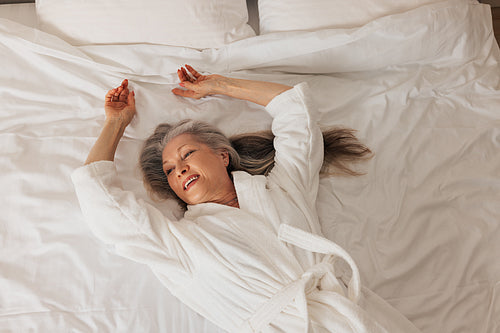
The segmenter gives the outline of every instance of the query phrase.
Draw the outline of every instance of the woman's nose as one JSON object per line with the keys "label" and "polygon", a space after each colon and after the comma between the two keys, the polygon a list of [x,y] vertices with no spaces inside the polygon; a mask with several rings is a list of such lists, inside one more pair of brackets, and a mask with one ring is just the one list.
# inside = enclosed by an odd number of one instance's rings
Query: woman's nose
{"label": "woman's nose", "polygon": [[183,163],[179,165],[177,169],[178,171],[178,177],[180,177],[186,173],[189,169],[189,166],[186,164]]}

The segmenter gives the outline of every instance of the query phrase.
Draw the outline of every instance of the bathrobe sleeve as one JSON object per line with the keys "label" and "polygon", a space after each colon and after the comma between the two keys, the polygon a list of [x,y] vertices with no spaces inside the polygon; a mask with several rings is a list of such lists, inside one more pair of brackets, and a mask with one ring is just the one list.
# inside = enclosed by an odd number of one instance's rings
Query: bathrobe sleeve
{"label": "bathrobe sleeve", "polygon": [[93,233],[103,242],[114,246],[117,254],[147,265],[157,274],[162,275],[162,280],[168,279],[177,285],[185,284],[191,274],[190,269],[191,265],[189,258],[181,246],[182,230],[175,225],[180,222],[169,221],[158,209],[142,200],[138,200],[132,192],[124,190],[118,177],[115,165],[110,161],[98,161],[82,167],[73,172],[72,178],[84,218]]}
{"label": "bathrobe sleeve", "polygon": [[311,201],[315,201],[319,185],[319,174],[323,161],[323,139],[321,131],[317,122],[318,112],[313,102],[307,83],[301,83],[277,96],[265,108],[273,118],[272,131],[275,136],[274,145],[276,151],[275,158],[275,165],[268,178],[293,194],[299,192]]}

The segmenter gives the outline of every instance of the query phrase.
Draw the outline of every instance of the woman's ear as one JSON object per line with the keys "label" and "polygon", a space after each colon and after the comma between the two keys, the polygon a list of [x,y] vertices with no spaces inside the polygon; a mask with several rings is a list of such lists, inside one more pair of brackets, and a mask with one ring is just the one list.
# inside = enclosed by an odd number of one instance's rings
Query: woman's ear
{"label": "woman's ear", "polygon": [[226,168],[229,164],[229,155],[228,151],[224,149],[220,151],[220,156],[221,156],[224,163],[224,165]]}

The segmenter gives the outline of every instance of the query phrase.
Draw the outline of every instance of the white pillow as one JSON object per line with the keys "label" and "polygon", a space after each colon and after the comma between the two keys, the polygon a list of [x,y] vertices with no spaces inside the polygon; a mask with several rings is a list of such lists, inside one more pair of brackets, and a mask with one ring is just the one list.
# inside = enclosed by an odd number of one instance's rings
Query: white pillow
{"label": "white pillow", "polygon": [[70,43],[77,46],[92,44],[110,44],[147,43],[189,47],[200,49],[207,48],[216,48],[237,40],[255,36],[255,31],[247,24],[248,14],[245,0],[36,0],[36,7],[38,19],[38,29],[56,35]]}
{"label": "white pillow", "polygon": [[282,31],[305,30],[311,31],[329,28],[351,28],[361,26],[377,18],[388,15],[403,12],[430,3],[440,1],[438,0],[258,0],[259,15],[260,23],[260,34]]}

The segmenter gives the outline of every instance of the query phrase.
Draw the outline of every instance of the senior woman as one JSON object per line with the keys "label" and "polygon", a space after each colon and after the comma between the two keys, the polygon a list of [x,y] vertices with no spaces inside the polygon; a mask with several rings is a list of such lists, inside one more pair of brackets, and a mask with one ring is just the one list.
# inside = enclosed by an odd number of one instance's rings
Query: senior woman
{"label": "senior woman", "polygon": [[[186,210],[182,220],[171,221],[152,205],[140,200],[121,186],[113,160],[119,140],[135,113],[135,97],[125,80],[120,87],[110,90],[106,96],[105,108],[106,122],[83,167],[76,170],[72,177],[84,216],[91,229],[104,243],[114,244],[117,254],[148,265],[169,291],[201,315],[230,332],[418,332],[411,323],[382,299],[361,286],[357,267],[349,255],[334,243],[322,237],[315,205],[323,159],[323,143],[308,85],[304,82],[293,87],[275,83],[235,79],[217,75],[202,75],[189,66],[178,70],[181,88],[171,90],[178,96],[198,98],[213,94],[221,94],[263,105],[273,118],[272,128],[275,153],[272,163],[263,175],[253,175],[247,171],[230,141],[212,126],[194,121],[160,125],[146,142],[140,157],[146,189],[161,198],[174,197],[182,203]],[[348,271],[343,270],[335,263],[341,260],[347,262]]]}

